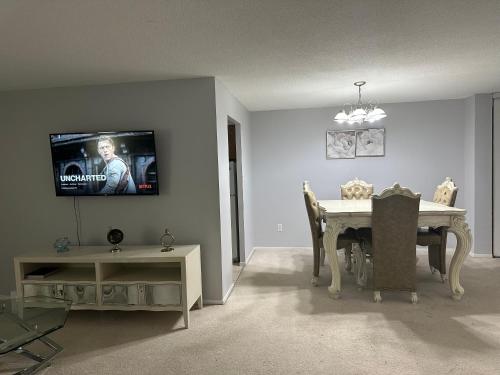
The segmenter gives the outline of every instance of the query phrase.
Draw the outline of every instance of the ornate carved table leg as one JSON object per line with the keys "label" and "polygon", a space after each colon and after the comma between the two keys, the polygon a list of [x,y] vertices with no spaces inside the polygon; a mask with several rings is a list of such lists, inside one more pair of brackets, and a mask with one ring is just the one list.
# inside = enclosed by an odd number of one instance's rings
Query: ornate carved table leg
{"label": "ornate carved table leg", "polygon": [[451,220],[452,224],[448,230],[455,234],[457,241],[456,248],[450,265],[449,276],[449,283],[452,294],[452,298],[456,300],[460,300],[464,294],[464,290],[460,283],[459,277],[460,275],[460,271],[465,259],[471,248],[471,243],[472,239],[471,232],[468,225],[465,221],[465,216],[454,216]]}
{"label": "ornate carved table leg", "polygon": [[326,228],[323,239],[324,247],[327,255],[329,259],[329,264],[331,269],[332,279],[331,285],[327,288],[331,297],[336,299],[340,297],[341,287],[341,277],[338,260],[337,253],[337,238],[339,233],[344,229],[343,225],[332,219],[328,219]]}

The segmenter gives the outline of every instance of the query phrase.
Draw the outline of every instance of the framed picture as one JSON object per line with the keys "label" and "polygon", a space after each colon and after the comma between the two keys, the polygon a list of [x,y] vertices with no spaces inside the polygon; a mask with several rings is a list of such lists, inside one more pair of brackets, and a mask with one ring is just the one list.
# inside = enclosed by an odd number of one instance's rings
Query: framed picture
{"label": "framed picture", "polygon": [[356,133],[356,143],[355,154],[360,157],[367,156],[385,156],[385,129],[379,128],[371,128],[373,129],[358,130]]}
{"label": "framed picture", "polygon": [[327,155],[327,159],[337,159],[354,158],[356,154],[356,131],[327,131],[326,143]]}

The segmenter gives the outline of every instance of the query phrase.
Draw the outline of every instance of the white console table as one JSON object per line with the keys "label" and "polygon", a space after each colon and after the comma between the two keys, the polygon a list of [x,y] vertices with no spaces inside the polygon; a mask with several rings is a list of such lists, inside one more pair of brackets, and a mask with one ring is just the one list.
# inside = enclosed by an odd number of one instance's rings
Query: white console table
{"label": "white console table", "polygon": [[[174,246],[174,250],[169,252],[161,252],[161,246],[122,246],[122,251],[118,253],[110,253],[110,246],[72,246],[69,252],[57,253],[54,249],[42,250],[26,255],[14,257],[17,295],[26,297],[36,295],[63,298],[73,300],[72,309],[117,310],[182,311],[186,329],[189,325],[189,311],[195,303],[202,309],[202,292],[200,250],[200,245],[186,245],[184,246]],[[43,266],[56,266],[58,270],[42,279],[28,279],[26,275]]]}

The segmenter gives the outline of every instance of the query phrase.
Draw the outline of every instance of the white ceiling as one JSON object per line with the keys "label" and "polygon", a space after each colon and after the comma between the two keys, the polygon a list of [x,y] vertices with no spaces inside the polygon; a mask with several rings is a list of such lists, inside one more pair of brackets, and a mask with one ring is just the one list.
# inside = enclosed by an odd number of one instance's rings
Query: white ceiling
{"label": "white ceiling", "polygon": [[0,0],[0,90],[24,89],[209,76],[215,76],[250,110],[318,107],[342,104],[358,100],[353,81],[366,80],[363,99],[381,102],[398,102],[468,97],[473,94],[500,91],[500,0],[336,0],[61,0],[41,1]]}

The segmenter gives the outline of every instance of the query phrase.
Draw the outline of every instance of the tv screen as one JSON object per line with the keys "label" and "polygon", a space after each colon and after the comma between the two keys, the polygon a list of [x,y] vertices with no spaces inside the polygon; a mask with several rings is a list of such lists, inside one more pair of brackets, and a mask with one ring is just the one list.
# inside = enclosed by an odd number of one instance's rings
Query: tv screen
{"label": "tv screen", "polygon": [[144,195],[158,195],[157,170],[154,135],[154,131],[121,131],[117,132],[76,133],[50,134],[50,138],[56,195],[61,196],[71,196]]}

